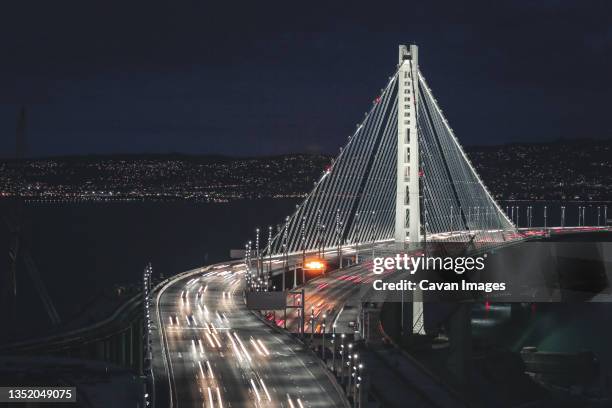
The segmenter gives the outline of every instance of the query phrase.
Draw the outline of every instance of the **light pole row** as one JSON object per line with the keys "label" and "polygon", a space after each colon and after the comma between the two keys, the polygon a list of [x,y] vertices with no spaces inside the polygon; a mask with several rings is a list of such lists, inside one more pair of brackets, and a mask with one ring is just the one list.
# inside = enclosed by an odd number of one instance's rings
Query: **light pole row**
{"label": "light pole row", "polygon": [[149,375],[152,369],[151,365],[152,359],[152,346],[151,329],[150,306],[150,294],[152,286],[152,267],[150,263],[145,268],[143,274],[143,287],[142,294],[143,316],[143,343],[143,369],[141,373],[145,376],[146,380],[143,385],[144,385],[143,396],[144,406],[150,406],[151,404],[148,391],[147,392]]}
{"label": "light pole row", "polygon": [[[607,223],[607,205],[603,205],[590,208],[596,209],[596,222],[592,225],[599,226],[605,226]],[[521,206],[506,206],[506,214],[514,224],[518,227],[520,226],[520,214]],[[578,217],[577,226],[587,226],[587,206],[578,206],[577,215]],[[526,206],[525,211],[526,219],[525,226],[529,228],[533,227],[533,206]],[[566,206],[560,206],[560,220],[559,227],[566,227]],[[543,208],[543,228],[545,229],[549,227],[548,216],[548,206],[544,205]]]}

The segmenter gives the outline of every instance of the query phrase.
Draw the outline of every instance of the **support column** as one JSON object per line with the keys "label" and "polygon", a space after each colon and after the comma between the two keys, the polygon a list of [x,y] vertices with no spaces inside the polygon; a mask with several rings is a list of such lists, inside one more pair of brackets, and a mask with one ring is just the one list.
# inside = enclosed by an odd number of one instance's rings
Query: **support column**
{"label": "support column", "polygon": [[399,49],[398,92],[397,97],[398,112],[397,165],[395,235],[395,242],[402,247],[408,239],[412,247],[420,241],[420,207],[419,174],[419,150],[417,132],[417,117],[418,77],[418,47],[414,45],[406,46],[400,44]]}
{"label": "support column", "polygon": [[469,382],[471,370],[472,356],[471,312],[471,304],[459,304],[457,309],[452,314],[448,322],[448,329],[450,342],[447,369],[454,375],[460,386],[466,386]]}
{"label": "support column", "polygon": [[[398,91],[397,95],[398,117],[397,158],[395,240],[398,249],[404,249],[407,240],[411,249],[416,248],[420,242],[421,224],[420,215],[419,154],[419,146],[417,130],[417,101],[419,90],[418,67],[418,47],[414,45],[407,46],[399,45]],[[422,292],[417,290],[412,292],[413,300],[412,333],[424,334]]]}

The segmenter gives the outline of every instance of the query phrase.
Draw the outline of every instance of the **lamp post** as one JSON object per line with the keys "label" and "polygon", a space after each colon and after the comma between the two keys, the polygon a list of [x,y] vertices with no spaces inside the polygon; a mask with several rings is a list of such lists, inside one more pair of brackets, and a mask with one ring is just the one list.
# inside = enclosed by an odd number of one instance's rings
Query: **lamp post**
{"label": "lamp post", "polygon": [[339,269],[342,269],[342,257],[341,246],[341,242],[342,236],[341,238],[340,217],[340,211],[338,208],[336,211],[335,225],[336,231],[337,254],[337,258],[339,261]]}
{"label": "lamp post", "polygon": [[336,356],[336,343],[335,338],[336,334],[335,332],[336,328],[336,324],[333,324],[332,327],[332,339],[331,341],[333,346],[332,363],[332,371],[334,374],[335,376],[336,370],[335,362]]}
{"label": "lamp post", "polygon": [[315,329],[314,324],[315,320],[314,311],[314,307],[311,307],[311,314],[310,318],[311,326],[311,344],[313,344],[314,340],[314,333]]}
{"label": "lamp post", "polygon": [[152,270],[151,264],[149,264],[144,268],[143,279],[143,295],[142,304],[143,302],[144,327],[145,359],[145,366],[149,360],[150,361],[152,357],[150,348],[152,340],[151,339],[151,324],[149,306],[151,284],[151,280]]}
{"label": "lamp post", "polygon": [[288,229],[289,217],[287,216],[285,220],[285,225],[283,231],[283,259],[282,282],[282,291],[285,291],[286,285],[286,275],[288,271],[289,266],[288,251],[288,244],[287,239]]}
{"label": "lamp post", "polygon": [[302,284],[304,285],[306,281],[305,276],[305,255],[306,251],[305,234],[305,217],[302,217],[301,232],[302,257]]}
{"label": "lamp post", "polygon": [[270,225],[268,229],[269,230],[268,239],[268,243],[269,263],[267,275],[265,277],[266,292],[267,290],[268,292],[269,282],[270,277],[272,274],[272,226]]}
{"label": "lamp post", "polygon": [[256,227],[255,249],[256,263],[256,274],[259,275],[260,271],[260,248],[259,244],[260,242],[259,238],[260,234],[260,229]]}
{"label": "lamp post", "polygon": [[355,403],[356,384],[358,375],[357,370],[359,364],[358,363],[358,354],[354,354],[353,357],[353,365],[351,374],[351,378],[354,377],[353,382],[353,389],[348,391],[352,391],[353,397],[353,403]]}
{"label": "lamp post", "polygon": [[[346,346],[348,347],[347,352],[347,359],[346,363],[347,371],[347,377],[350,377],[350,372],[352,353],[352,349],[353,345],[354,344],[350,343]],[[347,378],[348,384],[350,389],[350,378]],[[344,366],[343,369],[344,371]]]}
{"label": "lamp post", "polygon": [[325,333],[326,327],[326,316],[324,313],[323,317],[322,328],[322,352],[321,350],[322,355],[322,359],[325,364],[326,362],[325,343],[325,337],[326,331]]}
{"label": "lamp post", "polygon": [[358,366],[357,376],[356,380],[356,384],[355,386],[356,390],[354,398],[354,406],[357,407],[357,406],[361,407],[361,397],[362,395],[361,390],[362,376],[361,372],[363,368],[363,364],[360,363]]}
{"label": "lamp post", "polygon": [[247,289],[249,289],[250,288],[252,284],[250,284],[251,278],[251,273],[250,269],[248,265],[248,244],[245,243],[245,257],[244,261],[246,268],[246,272],[245,277],[247,285]]}
{"label": "lamp post", "polygon": [[345,335],[343,332],[341,335],[341,340],[340,353],[341,357],[340,376],[340,383],[343,384],[344,382],[343,376],[344,364],[345,347],[344,343]]}
{"label": "lamp post", "polygon": [[351,377],[352,359],[353,357],[351,353],[352,345],[353,344],[349,344],[347,367],[348,385],[346,391],[348,396],[350,393],[352,375]]}
{"label": "lamp post", "polygon": [[531,228],[532,226],[532,206],[528,206],[527,209],[528,224],[527,226]]}
{"label": "lamp post", "polygon": [[561,222],[560,220],[561,227],[564,227],[565,225],[565,206],[562,206],[561,209]]}
{"label": "lamp post", "polygon": [[[304,306],[302,303],[302,295],[298,296],[297,301],[299,307],[297,309],[299,325],[299,332],[301,335],[303,340],[305,338],[304,327],[304,321],[303,310]],[[303,295],[303,291],[302,289],[302,293]]]}
{"label": "lamp post", "polygon": [[321,247],[322,243],[321,230],[321,209],[318,209],[317,214],[317,222],[316,226],[317,232],[317,246],[318,256],[320,259],[321,255]]}
{"label": "lamp post", "polygon": [[359,264],[359,245],[360,241],[359,228],[359,212],[356,212],[355,217],[355,233],[354,237],[355,249],[355,264]]}
{"label": "lamp post", "polygon": [[597,208],[597,226],[600,226],[601,208],[599,205]]}
{"label": "lamp post", "polygon": [[[325,234],[326,224],[322,224],[321,227],[322,235],[320,252],[321,254],[321,259],[325,259],[325,239],[326,235]],[[326,271],[323,271],[323,275],[325,272]]]}
{"label": "lamp post", "polygon": [[355,400],[355,396],[357,377],[356,365],[354,365],[352,371],[351,376],[353,379],[353,385],[351,389],[349,391],[350,394],[352,394],[353,404],[354,407],[356,402]]}

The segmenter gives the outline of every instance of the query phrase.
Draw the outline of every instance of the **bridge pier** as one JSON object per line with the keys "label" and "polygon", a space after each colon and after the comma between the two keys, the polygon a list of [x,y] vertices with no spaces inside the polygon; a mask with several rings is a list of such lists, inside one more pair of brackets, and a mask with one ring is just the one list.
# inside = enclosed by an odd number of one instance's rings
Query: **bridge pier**
{"label": "bridge pier", "polygon": [[447,365],[448,370],[452,373],[459,385],[467,385],[471,374],[472,350],[471,311],[471,304],[461,304],[453,313],[447,323],[449,338],[449,353]]}

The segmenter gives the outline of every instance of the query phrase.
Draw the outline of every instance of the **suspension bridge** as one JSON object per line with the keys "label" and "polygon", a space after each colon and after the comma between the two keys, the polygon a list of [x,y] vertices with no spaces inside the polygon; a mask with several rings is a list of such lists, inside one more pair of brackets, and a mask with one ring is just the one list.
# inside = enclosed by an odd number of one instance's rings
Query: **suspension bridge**
{"label": "suspension bridge", "polygon": [[[247,265],[252,265],[252,258],[256,259],[256,266],[247,272],[247,286],[255,290],[270,290],[269,284],[272,258],[284,258],[287,267],[289,258],[301,254],[305,265],[306,255],[315,252],[321,257],[327,251],[336,252],[339,258],[343,252],[360,250],[366,247],[388,247],[396,251],[416,250],[425,241],[498,244],[517,238],[517,229],[486,188],[460,144],[419,67],[417,45],[400,45],[396,68],[347,142],[304,200],[286,220],[274,236],[270,236],[266,247],[260,250],[257,235],[254,254],[247,244]],[[413,326],[416,333],[423,333],[423,310],[419,291],[415,291],[413,306]],[[262,259],[270,259],[267,275],[263,267]]]}
{"label": "suspension bridge", "polygon": [[[349,353],[336,353],[337,339],[333,346],[333,364],[315,363],[309,350],[298,346],[294,338],[266,325],[246,308],[242,296],[242,292],[275,292],[273,278],[282,275],[281,290],[287,290],[287,274],[293,266],[293,295],[302,290],[297,306],[297,315],[285,316],[280,324],[295,332],[321,334],[322,359],[326,361],[326,321],[333,332],[355,333],[352,323],[360,319],[350,303],[362,305],[368,292],[355,287],[355,282],[367,283],[369,272],[363,261],[375,251],[416,252],[428,242],[452,243],[486,248],[520,241],[529,235],[514,224],[514,209],[503,211],[478,175],[447,120],[419,66],[419,47],[401,45],[397,65],[346,143],[307,196],[276,230],[257,231],[254,241],[245,245],[245,260],[207,266],[177,275],[161,283],[146,300],[145,324],[147,365],[154,380],[152,390],[154,406],[197,406],[212,407],[235,406],[349,406],[345,391],[354,405],[361,407],[361,363]],[[405,396],[411,391],[401,386],[393,387],[398,400],[419,402],[421,406],[462,406],[461,402],[427,372],[411,366],[411,387],[417,390],[411,398]],[[319,260],[334,259],[340,269],[330,278],[310,282],[306,281],[307,258],[313,255]],[[412,334],[424,334],[423,304],[419,292],[415,291],[412,298]],[[360,330],[363,334],[372,323],[362,318]],[[350,258],[352,267],[343,269],[343,257]],[[267,232],[267,245],[260,245],[260,235]],[[305,304],[309,305],[310,319],[306,325]],[[373,378],[396,378],[387,372]],[[349,373],[345,373],[345,356],[354,360],[347,360]],[[343,357],[340,367],[336,363],[336,355]]]}
{"label": "suspension bridge", "polygon": [[409,47],[400,46],[398,66],[346,144],[305,199],[292,214],[264,250],[265,254],[290,254],[321,248],[357,245],[374,242],[393,242],[398,245],[417,244],[425,239],[459,241],[503,241],[517,229],[496,202],[479,177],[444,115],[418,66],[418,47],[413,45]]}

